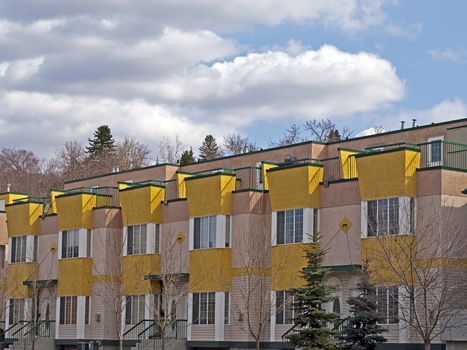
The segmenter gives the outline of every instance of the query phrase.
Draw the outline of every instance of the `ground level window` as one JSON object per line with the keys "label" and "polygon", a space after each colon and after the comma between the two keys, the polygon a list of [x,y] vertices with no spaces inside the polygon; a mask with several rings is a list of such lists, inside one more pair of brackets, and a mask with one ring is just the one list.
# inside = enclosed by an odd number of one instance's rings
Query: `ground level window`
{"label": "ground level window", "polygon": [[125,318],[125,324],[129,325],[133,325],[138,323],[144,319],[145,315],[145,295],[135,295],[126,297]]}
{"label": "ground level window", "polygon": [[193,324],[215,324],[215,292],[210,292],[208,293],[193,293],[193,310],[192,314]]}
{"label": "ground level window", "polygon": [[294,317],[293,300],[293,296],[292,292],[288,291],[276,291],[276,324],[293,324]]}
{"label": "ground level window", "polygon": [[390,287],[379,287],[376,289],[377,299],[377,310],[382,320],[381,324],[395,324],[399,323],[398,311],[399,299],[398,286],[392,286]]}
{"label": "ground level window", "polygon": [[60,300],[60,324],[76,324],[77,314],[77,296],[68,296],[66,297],[61,297]]}

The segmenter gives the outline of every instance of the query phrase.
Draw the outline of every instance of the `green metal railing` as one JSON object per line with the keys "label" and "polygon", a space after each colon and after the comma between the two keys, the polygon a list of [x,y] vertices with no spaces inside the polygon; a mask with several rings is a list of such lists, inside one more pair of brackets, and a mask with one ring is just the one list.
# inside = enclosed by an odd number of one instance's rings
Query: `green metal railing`
{"label": "green metal railing", "polygon": [[467,144],[464,144],[439,140],[420,144],[418,146],[421,153],[421,161],[420,168],[444,167],[463,170],[467,170]]}
{"label": "green metal railing", "polygon": [[155,323],[154,320],[148,319],[143,319],[134,325],[123,334],[123,339],[126,340],[139,340],[139,336],[142,332]]}
{"label": "green metal railing", "polygon": [[322,159],[321,162],[323,166],[324,170],[323,178],[324,182],[325,182],[342,179],[342,170],[340,161],[339,157],[333,157],[335,158],[330,158]]}
{"label": "green metal railing", "polygon": [[187,320],[183,319],[180,319],[167,326],[163,336],[160,326],[154,321],[148,325],[145,329],[138,334],[137,349],[148,349],[148,344],[152,344],[154,349],[158,349],[161,348],[163,342],[168,343],[173,340],[185,340],[187,337]]}

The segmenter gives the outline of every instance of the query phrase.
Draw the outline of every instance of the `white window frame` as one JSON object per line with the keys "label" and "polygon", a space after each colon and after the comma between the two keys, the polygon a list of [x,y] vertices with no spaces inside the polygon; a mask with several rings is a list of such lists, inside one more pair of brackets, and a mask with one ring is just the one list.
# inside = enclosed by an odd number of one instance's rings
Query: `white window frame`
{"label": "white window frame", "polygon": [[[125,304],[124,325],[134,325],[138,323],[146,317],[146,295],[129,295],[125,297]],[[130,309],[128,312],[128,305],[130,305]]]}
{"label": "white window frame", "polygon": [[[126,247],[126,252],[125,252],[127,256],[134,255],[148,254],[148,228],[149,224],[139,224],[127,226],[126,235],[127,244]],[[130,230],[132,231],[131,236],[131,243],[130,240]],[[142,229],[144,226],[144,232]]]}
{"label": "white window frame", "polygon": [[60,299],[60,311],[59,313],[60,317],[59,322],[61,325],[73,325],[77,324],[78,312],[78,296],[61,296]]}
{"label": "white window frame", "polygon": [[[216,324],[216,292],[200,292],[198,293],[192,293],[192,323],[196,325],[212,325]],[[202,319],[202,314],[205,316]],[[202,301],[203,298],[206,301]],[[202,309],[205,308],[205,310]]]}
{"label": "white window frame", "polygon": [[[20,263],[27,262],[27,243],[28,239],[26,238],[29,236],[19,236],[15,237],[10,237],[9,242],[9,263]],[[14,252],[13,248],[15,248]]]}
{"label": "white window frame", "polygon": [[224,325],[229,325],[230,323],[230,315],[231,301],[231,297],[230,292],[225,292],[224,295]]}
{"label": "white window frame", "polygon": [[432,160],[433,153],[432,152],[432,146],[433,146],[432,142],[439,141],[444,141],[444,136],[435,136],[437,137],[432,137],[427,139],[428,146],[427,155],[427,166],[430,167],[442,166],[443,164],[443,142],[440,142],[440,160],[436,161]]}
{"label": "white window frame", "polygon": [[7,321],[10,326],[20,321],[24,321],[25,319],[26,303],[26,299],[22,298],[11,298],[13,299],[8,299],[8,317]]}
{"label": "white window frame", "polygon": [[[397,324],[400,322],[399,315],[399,302],[400,294],[398,286],[390,286],[386,287],[377,287],[376,289],[377,311],[381,318],[380,324]],[[385,292],[385,314],[380,310],[379,301],[379,294],[384,290]],[[394,296],[395,292],[397,293],[397,300]],[[391,310],[395,311],[395,313],[391,315]],[[396,317],[396,321],[394,322],[393,316]],[[395,306],[396,309],[394,309],[394,304]]]}
{"label": "white window frame", "polygon": [[[79,251],[80,251],[80,229],[72,229],[70,230],[64,230],[61,232],[60,253],[61,254],[60,258],[63,259],[77,258],[80,257]],[[66,237],[66,241],[65,243],[64,237]],[[66,244],[66,246],[63,245]]]}
{"label": "white window frame", "polygon": [[[415,197],[404,196],[402,197],[394,197],[379,199],[380,200],[365,201],[361,203],[361,238],[372,237],[385,236],[409,234],[414,234],[416,228],[417,202]],[[398,208],[397,212],[398,218],[398,228],[396,232],[390,234],[390,224],[389,220],[390,214],[390,208],[389,204],[390,200],[396,198],[398,199]],[[383,230],[380,231],[378,218],[380,214],[379,206],[381,201],[386,201],[387,204],[386,209],[387,218],[385,234],[381,234]],[[370,219],[369,206],[369,202],[376,202],[376,221],[375,234],[369,235],[369,223]]]}
{"label": "white window frame", "polygon": [[[293,307],[294,303],[294,296],[292,292],[287,290],[282,290],[278,291],[275,291],[275,325],[285,325],[292,324],[295,317],[295,311]],[[278,306],[278,301],[280,296],[282,296],[282,304]],[[287,317],[287,313],[291,312],[291,317]],[[277,316],[281,313],[281,317]],[[291,323],[286,321],[291,320]]]}

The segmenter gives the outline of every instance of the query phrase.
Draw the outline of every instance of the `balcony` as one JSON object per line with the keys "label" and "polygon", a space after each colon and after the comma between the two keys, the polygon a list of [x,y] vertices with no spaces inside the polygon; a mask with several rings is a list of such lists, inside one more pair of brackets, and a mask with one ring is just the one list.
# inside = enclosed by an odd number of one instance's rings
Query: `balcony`
{"label": "balcony", "polygon": [[467,170],[467,144],[456,143],[452,142],[439,140],[420,144],[418,146],[421,152],[421,161],[420,168],[423,169],[436,167],[440,167],[457,170]]}

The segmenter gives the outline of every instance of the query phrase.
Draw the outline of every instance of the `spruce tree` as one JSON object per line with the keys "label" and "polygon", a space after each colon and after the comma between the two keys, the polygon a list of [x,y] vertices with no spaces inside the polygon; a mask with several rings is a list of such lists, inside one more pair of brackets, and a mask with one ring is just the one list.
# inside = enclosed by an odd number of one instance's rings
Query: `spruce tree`
{"label": "spruce tree", "polygon": [[291,333],[287,337],[294,346],[302,349],[325,350],[337,350],[337,345],[333,338],[337,332],[329,328],[338,318],[337,313],[327,313],[323,308],[323,304],[334,300],[333,294],[335,287],[326,284],[326,280],[328,275],[329,270],[322,267],[325,251],[316,246],[306,251],[307,266],[302,269],[301,274],[306,283],[304,287],[292,290],[294,294],[294,309],[296,316],[294,320],[296,327],[296,332]]}
{"label": "spruce tree", "polygon": [[207,135],[204,140],[203,143],[199,149],[200,154],[199,156],[199,160],[202,161],[216,159],[222,156],[223,154],[222,150],[219,147],[215,139],[212,135]]}
{"label": "spruce tree", "polygon": [[86,146],[86,153],[88,153],[91,158],[100,155],[104,153],[109,153],[113,151],[115,146],[114,147],[115,140],[114,140],[109,126],[105,125],[100,125],[94,133],[94,137],[89,139],[88,138],[89,146]]}
{"label": "spruce tree", "polygon": [[338,130],[334,128],[330,130],[327,136],[327,142],[332,142],[339,141],[341,140],[341,136]]}
{"label": "spruce tree", "polygon": [[339,339],[341,342],[343,350],[375,350],[378,343],[386,342],[386,338],[380,334],[386,330],[377,324],[382,321],[377,312],[376,293],[375,287],[371,284],[367,267],[363,266],[361,282],[357,285],[359,294],[358,296],[349,298],[348,303],[350,307],[350,315],[347,322],[342,329]]}
{"label": "spruce tree", "polygon": [[191,146],[189,150],[185,150],[181,155],[180,162],[180,166],[191,164],[196,162],[192,148],[191,149]]}

